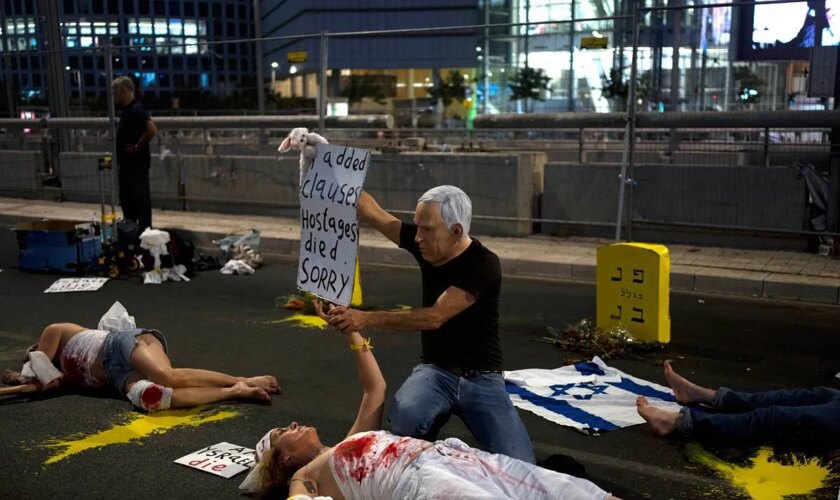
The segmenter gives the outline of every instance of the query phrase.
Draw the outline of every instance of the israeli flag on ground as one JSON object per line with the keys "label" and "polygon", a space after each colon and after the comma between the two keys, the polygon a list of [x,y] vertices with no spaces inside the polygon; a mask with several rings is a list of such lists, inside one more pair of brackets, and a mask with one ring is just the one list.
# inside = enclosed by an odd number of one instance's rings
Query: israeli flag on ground
{"label": "israeli flag on ground", "polygon": [[528,369],[504,372],[506,388],[515,407],[530,411],[553,422],[588,432],[608,431],[643,423],[643,419],[637,413],[635,401],[638,396],[646,396],[654,406],[675,411],[680,408],[671,389],[645,380],[633,377],[606,365],[597,355],[591,362],[583,362],[551,370],[545,369]]}

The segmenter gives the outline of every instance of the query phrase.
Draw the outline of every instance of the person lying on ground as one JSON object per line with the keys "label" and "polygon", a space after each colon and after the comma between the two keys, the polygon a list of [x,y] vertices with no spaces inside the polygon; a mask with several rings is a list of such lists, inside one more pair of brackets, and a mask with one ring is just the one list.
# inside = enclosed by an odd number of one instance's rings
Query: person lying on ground
{"label": "person lying on ground", "polygon": [[[490,453],[473,448],[454,438],[432,442],[410,437],[400,437],[380,430],[386,391],[386,383],[373,354],[370,339],[364,339],[357,330],[346,335],[355,358],[363,390],[361,403],[354,423],[343,441],[332,447],[322,444],[315,428],[293,423],[269,431],[256,445],[258,462],[241,486],[244,491],[275,497],[287,487],[295,499],[325,496],[335,499],[417,499],[452,498],[535,499],[561,498],[566,499],[613,498],[590,481],[548,470],[504,455]],[[316,302],[316,311],[324,320],[328,319],[320,304]]]}
{"label": "person lying on ground", "polygon": [[[666,360],[664,366],[664,376],[675,394],[677,402],[684,406],[678,411],[668,411],[652,406],[644,396],[637,398],[637,410],[657,436],[666,436],[675,433],[683,437],[709,437],[756,441],[772,440],[791,435],[812,436],[836,442],[840,436],[840,390],[826,387],[777,390],[761,392],[737,392],[724,386],[716,390],[698,386],[676,373]],[[705,405],[708,409],[696,406]]]}
{"label": "person lying on ground", "polygon": [[38,342],[28,350],[24,361],[41,359],[59,369],[58,377],[48,383],[42,383],[36,378],[22,377],[20,373],[10,370],[3,371],[2,382],[12,387],[0,388],[0,395],[32,393],[84,387],[103,388],[110,386],[129,399],[137,407],[150,412],[172,408],[185,408],[232,399],[246,399],[269,403],[273,394],[280,394],[280,387],[275,377],[267,375],[245,378],[208,370],[173,367],[167,354],[167,345],[164,336],[156,330],[136,329],[110,332],[90,329],[71,323],[51,324],[44,330]]}

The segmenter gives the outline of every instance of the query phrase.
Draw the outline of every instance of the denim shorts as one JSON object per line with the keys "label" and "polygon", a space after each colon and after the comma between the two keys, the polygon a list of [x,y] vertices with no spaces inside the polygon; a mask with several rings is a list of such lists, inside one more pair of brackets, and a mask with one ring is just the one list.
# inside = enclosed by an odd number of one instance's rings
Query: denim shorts
{"label": "denim shorts", "polygon": [[162,344],[165,352],[168,352],[167,342],[162,334],[158,330],[137,329],[109,332],[104,341],[103,352],[103,364],[109,384],[121,393],[125,393],[124,389],[127,379],[135,372],[130,361],[130,357],[138,341],[136,337],[142,334],[147,333],[154,335]]}

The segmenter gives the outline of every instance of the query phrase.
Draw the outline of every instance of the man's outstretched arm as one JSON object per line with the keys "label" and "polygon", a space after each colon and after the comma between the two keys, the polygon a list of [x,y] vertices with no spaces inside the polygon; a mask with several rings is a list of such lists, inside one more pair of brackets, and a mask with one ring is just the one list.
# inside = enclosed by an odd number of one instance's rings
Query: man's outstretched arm
{"label": "man's outstretched arm", "polygon": [[433,306],[429,307],[399,311],[362,311],[341,306],[335,306],[330,310],[329,323],[344,332],[349,332],[371,327],[397,331],[436,330],[447,321],[474,304],[476,300],[473,295],[457,287],[451,286],[439,297]]}
{"label": "man's outstretched arm", "polygon": [[360,220],[371,225],[387,238],[399,246],[400,239],[401,221],[391,214],[382,209],[373,197],[363,190],[357,204],[357,211]]}

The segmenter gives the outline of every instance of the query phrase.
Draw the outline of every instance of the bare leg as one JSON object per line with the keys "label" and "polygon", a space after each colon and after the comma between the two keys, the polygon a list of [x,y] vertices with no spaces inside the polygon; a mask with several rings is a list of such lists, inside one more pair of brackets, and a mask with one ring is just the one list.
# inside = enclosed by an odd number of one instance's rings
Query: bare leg
{"label": "bare leg", "polygon": [[676,401],[682,405],[687,405],[697,403],[711,404],[715,398],[716,391],[711,389],[701,387],[689,381],[675,372],[672,368],[669,361],[664,361],[664,375],[669,385],[675,394]]}
{"label": "bare leg", "polygon": [[230,387],[191,387],[177,388],[173,389],[171,403],[171,408],[186,408],[233,399],[246,399],[259,401],[270,404],[271,398],[267,392],[258,387],[252,387],[248,385],[243,380]]}
{"label": "bare leg", "polygon": [[159,340],[150,334],[143,334],[138,337],[139,342],[132,352],[131,357],[132,367],[153,382],[172,388],[189,388],[208,387],[225,388],[230,387],[241,381],[252,387],[259,388],[267,392],[274,393],[280,393],[279,384],[275,378],[269,375],[251,378],[239,377],[209,370],[186,368],[173,368],[170,361]]}
{"label": "bare leg", "polygon": [[679,412],[665,410],[652,406],[645,397],[640,396],[636,399],[637,411],[644,418],[653,432],[657,435],[662,437],[666,436],[676,430],[678,420],[680,416]]}

